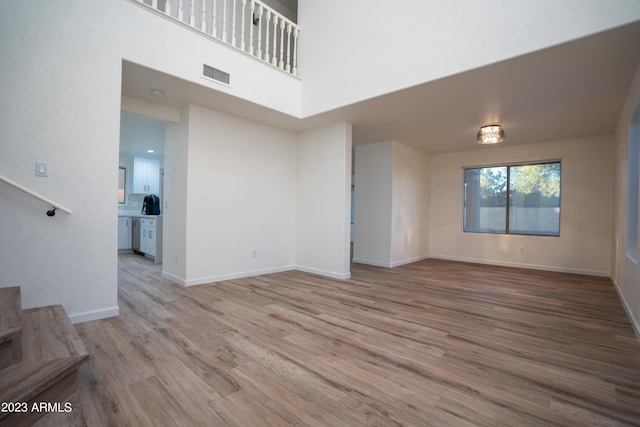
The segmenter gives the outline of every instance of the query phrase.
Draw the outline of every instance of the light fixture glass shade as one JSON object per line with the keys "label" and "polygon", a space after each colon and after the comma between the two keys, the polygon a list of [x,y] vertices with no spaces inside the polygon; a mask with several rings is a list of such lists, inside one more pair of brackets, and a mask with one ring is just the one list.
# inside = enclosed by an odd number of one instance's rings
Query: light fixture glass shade
{"label": "light fixture glass shade", "polygon": [[496,144],[501,142],[504,140],[505,134],[503,128],[499,125],[488,125],[480,128],[477,134],[477,142],[480,144]]}

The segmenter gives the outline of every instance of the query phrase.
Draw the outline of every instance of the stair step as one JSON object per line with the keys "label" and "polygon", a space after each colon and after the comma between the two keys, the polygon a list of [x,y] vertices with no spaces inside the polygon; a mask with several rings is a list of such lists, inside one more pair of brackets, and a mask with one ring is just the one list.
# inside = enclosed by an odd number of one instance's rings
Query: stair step
{"label": "stair step", "polygon": [[[87,359],[89,355],[69,356],[55,359],[23,362],[19,364],[10,366],[4,369],[0,378],[0,402],[21,402],[21,408],[25,412],[0,412],[0,427],[9,426],[30,426],[49,412],[55,409],[61,410],[65,409],[64,403],[77,391],[77,368]],[[43,402],[54,407],[42,408],[38,406]]]}
{"label": "stair step", "polygon": [[[0,371],[0,402],[25,402],[27,413],[0,413],[0,427],[9,426],[30,426],[53,410],[65,411],[65,403],[77,390],[78,367],[88,359],[89,355],[75,328],[71,323],[61,305],[51,306],[22,310],[22,327],[21,334],[22,362],[8,366]],[[41,411],[40,404],[49,405]]]}
{"label": "stair step", "polygon": [[12,364],[19,363],[22,358],[21,341],[22,321],[21,296],[19,287],[6,287],[0,289],[0,370]]}
{"label": "stair step", "polygon": [[24,361],[32,361],[52,359],[71,356],[82,356],[89,355],[75,328],[70,321],[61,305],[50,306],[23,310],[22,317],[22,348]]}

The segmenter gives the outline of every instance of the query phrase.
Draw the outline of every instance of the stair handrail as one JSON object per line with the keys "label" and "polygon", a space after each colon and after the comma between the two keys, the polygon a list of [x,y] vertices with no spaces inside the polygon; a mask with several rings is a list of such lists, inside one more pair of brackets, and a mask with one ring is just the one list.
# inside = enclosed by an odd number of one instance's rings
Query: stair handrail
{"label": "stair handrail", "polygon": [[0,181],[1,181],[18,190],[23,192],[28,195],[52,207],[52,209],[47,211],[47,216],[54,216],[56,211],[59,210],[70,215],[72,214],[72,210],[42,195],[0,174]]}

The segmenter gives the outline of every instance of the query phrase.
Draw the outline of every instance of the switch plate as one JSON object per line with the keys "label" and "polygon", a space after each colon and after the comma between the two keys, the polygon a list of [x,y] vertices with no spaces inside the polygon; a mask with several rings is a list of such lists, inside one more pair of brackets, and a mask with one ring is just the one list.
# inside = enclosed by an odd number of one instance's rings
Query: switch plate
{"label": "switch plate", "polygon": [[36,176],[45,177],[49,176],[48,175],[48,166],[46,162],[38,161],[36,163]]}

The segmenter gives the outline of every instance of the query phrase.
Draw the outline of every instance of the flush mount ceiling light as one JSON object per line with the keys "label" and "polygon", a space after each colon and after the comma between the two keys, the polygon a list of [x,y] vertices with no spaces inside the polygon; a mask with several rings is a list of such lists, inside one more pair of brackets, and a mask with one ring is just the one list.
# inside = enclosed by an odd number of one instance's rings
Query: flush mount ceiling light
{"label": "flush mount ceiling light", "polygon": [[500,143],[504,140],[505,134],[503,128],[499,125],[488,125],[480,128],[477,134],[477,142],[480,144],[495,144]]}
{"label": "flush mount ceiling light", "polygon": [[160,89],[152,89],[151,88],[150,93],[155,96],[160,96],[164,95],[164,91],[163,91]]}

